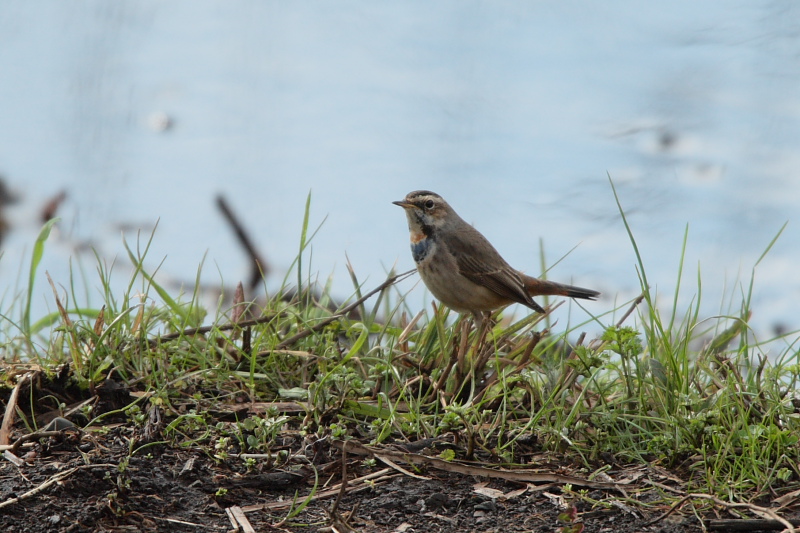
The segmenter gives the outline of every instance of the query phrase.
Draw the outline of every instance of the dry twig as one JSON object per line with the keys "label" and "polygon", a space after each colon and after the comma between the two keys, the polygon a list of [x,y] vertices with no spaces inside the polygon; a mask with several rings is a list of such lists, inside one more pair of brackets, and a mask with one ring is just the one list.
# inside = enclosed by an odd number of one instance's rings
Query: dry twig
{"label": "dry twig", "polygon": [[771,509],[744,502],[726,502],[713,495],[702,493],[689,493],[677,502],[667,511],[661,515],[642,525],[646,527],[656,523],[666,518],[685,503],[692,499],[703,499],[712,501],[718,505],[729,509],[736,508],[742,508],[747,509],[760,516],[766,516],[780,523],[788,533],[795,533],[795,529],[789,521],[781,517]]}
{"label": "dry twig", "polygon": [[[458,463],[421,455],[371,447],[352,441],[347,441],[348,451],[355,454],[379,457],[387,457],[410,464],[424,464],[440,470],[468,475],[530,483],[549,483],[568,484],[595,489],[606,489],[623,491],[622,484],[597,482],[575,477],[555,474],[534,472],[528,469],[510,470],[501,470],[482,466],[468,465]],[[341,449],[343,441],[332,440],[332,445]]]}
{"label": "dry twig", "polygon": [[26,383],[31,382],[36,372],[28,372],[22,376],[13,389],[8,401],[0,430],[0,445],[8,445],[10,440],[10,432],[15,420],[17,403],[20,390]]}

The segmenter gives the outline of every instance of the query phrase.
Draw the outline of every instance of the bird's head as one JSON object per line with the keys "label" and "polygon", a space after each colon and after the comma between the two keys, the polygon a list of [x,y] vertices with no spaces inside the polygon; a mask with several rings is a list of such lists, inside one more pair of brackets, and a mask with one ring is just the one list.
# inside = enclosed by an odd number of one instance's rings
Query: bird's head
{"label": "bird's head", "polygon": [[404,208],[409,222],[409,228],[413,234],[418,233],[428,236],[434,230],[443,226],[455,217],[457,221],[458,216],[444,199],[439,195],[433,192],[425,190],[420,190],[408,193],[403,200],[393,202],[394,204]]}

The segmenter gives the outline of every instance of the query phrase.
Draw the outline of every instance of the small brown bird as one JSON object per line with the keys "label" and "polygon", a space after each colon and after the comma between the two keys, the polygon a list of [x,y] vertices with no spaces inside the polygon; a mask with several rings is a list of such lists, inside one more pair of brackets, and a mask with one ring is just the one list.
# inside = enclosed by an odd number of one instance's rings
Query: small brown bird
{"label": "small brown bird", "polygon": [[458,312],[471,312],[480,324],[484,315],[500,307],[513,303],[520,303],[540,313],[544,313],[544,309],[532,299],[535,295],[554,295],[593,300],[601,293],[588,289],[539,279],[523,274],[510,266],[483,235],[463,220],[441,196],[430,191],[421,190],[409,193],[404,200],[392,202],[405,209],[409,225],[412,253],[420,276],[433,295],[450,308]]}

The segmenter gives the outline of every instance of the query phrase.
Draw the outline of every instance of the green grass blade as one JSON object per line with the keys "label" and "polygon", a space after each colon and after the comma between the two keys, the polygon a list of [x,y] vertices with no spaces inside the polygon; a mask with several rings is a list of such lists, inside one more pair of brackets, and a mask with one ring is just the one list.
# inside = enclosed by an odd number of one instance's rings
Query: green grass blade
{"label": "green grass blade", "polygon": [[311,197],[311,191],[309,191],[305,205],[303,221],[301,231],[299,252],[297,258],[297,285],[298,297],[302,297],[303,288],[302,277],[302,260],[303,254],[307,245],[308,230],[310,213]]}
{"label": "green grass blade", "polygon": [[131,249],[126,241],[122,241],[131,261],[136,269],[155,290],[167,306],[177,315],[181,318],[182,325],[185,325],[189,320],[189,313],[174,299],[170,295],[163,287],[156,283],[152,276],[146,272],[143,266],[143,259],[138,258]]}
{"label": "green grass blade", "polygon": [[59,218],[53,218],[46,222],[42,228],[35,242],[32,254],[29,275],[27,298],[23,319],[23,332],[26,336],[30,336],[31,331],[30,324],[30,317],[33,289],[35,283],[36,273],[44,252],[45,243],[49,236],[54,225],[61,220]]}
{"label": "green grass blade", "polygon": [[644,291],[647,295],[648,301],[650,298],[648,288],[650,287],[645,273],[645,270],[642,258],[631,228],[629,224],[614,184],[609,173],[608,177],[612,190],[616,204],[635,254],[637,261]]}

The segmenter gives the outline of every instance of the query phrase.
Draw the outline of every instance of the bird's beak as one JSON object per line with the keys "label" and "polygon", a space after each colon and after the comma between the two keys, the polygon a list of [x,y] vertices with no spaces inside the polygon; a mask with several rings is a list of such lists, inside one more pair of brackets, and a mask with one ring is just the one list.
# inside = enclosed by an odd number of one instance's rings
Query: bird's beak
{"label": "bird's beak", "polygon": [[402,201],[393,201],[392,203],[406,209],[414,207],[413,204],[409,203],[404,200],[400,200]]}

